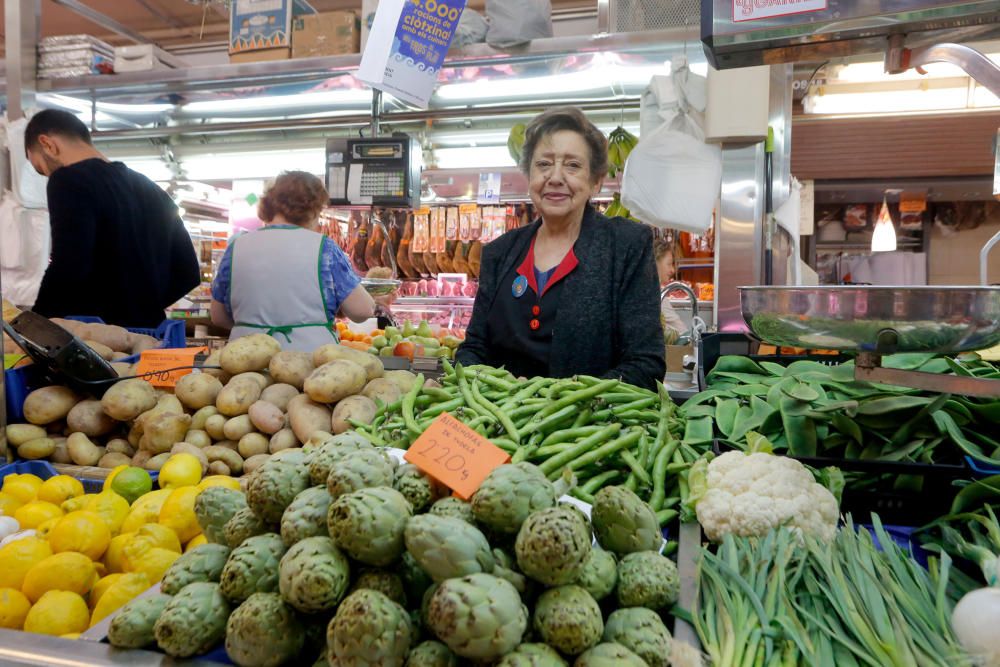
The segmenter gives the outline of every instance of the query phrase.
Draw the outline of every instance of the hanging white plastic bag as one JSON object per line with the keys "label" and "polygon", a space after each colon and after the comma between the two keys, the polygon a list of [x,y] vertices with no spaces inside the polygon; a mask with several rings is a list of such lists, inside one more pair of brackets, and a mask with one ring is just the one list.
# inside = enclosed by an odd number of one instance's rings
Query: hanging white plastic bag
{"label": "hanging white plastic bag", "polygon": [[553,36],[551,1],[547,0],[486,0],[486,11],[489,27],[486,40],[490,46],[505,48],[526,43],[533,39]]}
{"label": "hanging white plastic bag", "polygon": [[720,147],[706,144],[687,133],[673,129],[670,124],[664,124],[647,136],[642,137],[627,159],[622,184],[621,201],[637,220],[662,228],[672,228],[701,235],[711,226],[712,212],[720,192],[722,167]]}
{"label": "hanging white plastic bag", "polygon": [[36,172],[26,157],[24,145],[24,134],[27,124],[27,120],[23,118],[15,121],[6,122],[7,145],[11,160],[12,189],[18,203],[26,208],[37,209],[47,209],[47,197],[46,193],[47,179]]}
{"label": "hanging white plastic bag", "polygon": [[722,170],[721,147],[705,144],[703,127],[706,102],[706,79],[691,72],[685,56],[677,56],[672,60],[670,77],[655,76],[643,95],[640,115],[641,133],[639,142],[629,155],[621,185],[621,202],[638,219],[648,224],[701,234],[711,226],[713,209],[719,196]]}

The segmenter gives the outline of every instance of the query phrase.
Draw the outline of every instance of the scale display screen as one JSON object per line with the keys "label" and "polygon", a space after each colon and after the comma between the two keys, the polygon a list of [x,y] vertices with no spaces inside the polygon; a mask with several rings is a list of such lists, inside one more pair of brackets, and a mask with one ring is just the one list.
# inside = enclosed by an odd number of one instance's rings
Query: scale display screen
{"label": "scale display screen", "polygon": [[404,145],[401,141],[397,143],[355,143],[352,148],[352,156],[356,158],[367,159],[399,159],[403,157],[404,151]]}

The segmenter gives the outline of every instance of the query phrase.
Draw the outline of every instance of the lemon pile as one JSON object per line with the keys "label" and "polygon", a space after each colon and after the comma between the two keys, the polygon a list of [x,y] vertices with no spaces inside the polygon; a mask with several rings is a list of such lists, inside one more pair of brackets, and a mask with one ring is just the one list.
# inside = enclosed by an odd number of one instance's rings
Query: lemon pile
{"label": "lemon pile", "polygon": [[239,482],[228,476],[203,477],[200,461],[190,454],[177,454],[167,461],[159,475],[160,490],[153,490],[150,475],[138,467],[120,466],[111,471],[100,493],[85,494],[81,482],[64,474],[44,480],[32,474],[6,475],[0,488],[0,515],[15,518],[21,531],[5,539],[0,551],[0,627],[63,637],[74,638],[158,582],[182,552],[206,543],[194,514],[194,500],[203,488],[221,485],[239,490]]}

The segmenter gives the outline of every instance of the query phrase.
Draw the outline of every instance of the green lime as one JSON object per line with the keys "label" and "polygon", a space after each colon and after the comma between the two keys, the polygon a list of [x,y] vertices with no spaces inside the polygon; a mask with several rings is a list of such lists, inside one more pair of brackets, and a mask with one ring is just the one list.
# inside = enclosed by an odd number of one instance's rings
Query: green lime
{"label": "green lime", "polygon": [[117,474],[112,481],[111,489],[116,493],[122,497],[131,505],[134,501],[152,490],[152,480],[148,473],[144,469],[134,466],[130,466]]}

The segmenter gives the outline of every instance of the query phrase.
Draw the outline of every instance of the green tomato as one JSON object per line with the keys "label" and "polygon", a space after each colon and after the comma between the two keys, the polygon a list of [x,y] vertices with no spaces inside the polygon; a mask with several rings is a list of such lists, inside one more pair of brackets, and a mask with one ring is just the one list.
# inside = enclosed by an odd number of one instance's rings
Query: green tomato
{"label": "green tomato", "polygon": [[385,347],[388,343],[388,338],[384,335],[377,335],[372,340],[372,347],[379,349]]}

